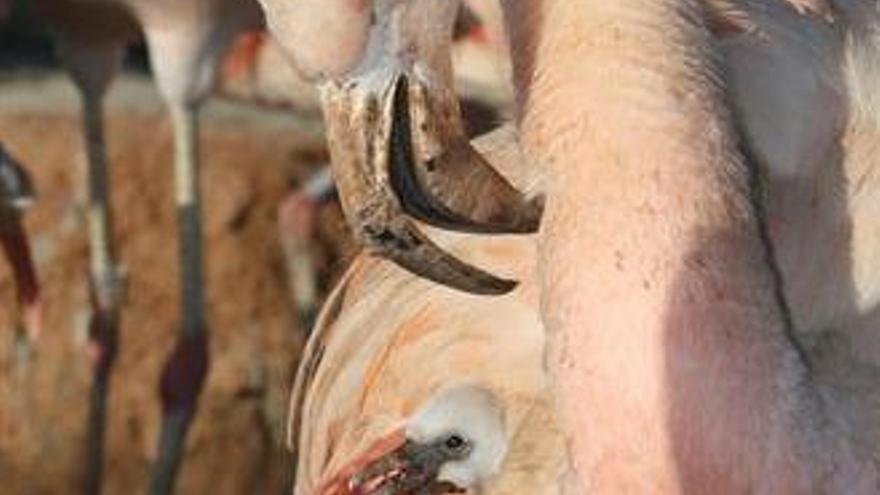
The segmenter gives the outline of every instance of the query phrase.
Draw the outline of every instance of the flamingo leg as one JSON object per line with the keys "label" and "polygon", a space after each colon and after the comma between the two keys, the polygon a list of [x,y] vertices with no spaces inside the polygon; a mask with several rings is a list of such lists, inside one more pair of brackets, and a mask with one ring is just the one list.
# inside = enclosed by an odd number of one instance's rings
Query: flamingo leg
{"label": "flamingo leg", "polygon": [[153,471],[149,491],[150,495],[163,495],[171,493],[183,456],[185,440],[208,369],[207,332],[204,313],[203,266],[198,165],[198,117],[196,106],[171,103],[170,108],[175,141],[175,193],[178,215],[181,291],[181,327],[176,346],[165,366],[160,383],[162,418],[158,455]]}
{"label": "flamingo leg", "polygon": [[21,213],[4,207],[0,213],[0,242],[13,272],[16,286],[17,298],[21,313],[20,317],[20,323],[27,332],[31,340],[36,340],[41,328],[39,308],[40,304],[39,287],[26,233],[21,223]]}
{"label": "flamingo leg", "polygon": [[313,245],[315,215],[318,205],[317,200],[298,190],[289,194],[278,207],[279,225],[279,234],[283,251],[289,288],[296,308],[299,326],[304,332],[309,332],[316,314],[318,305],[317,286],[317,275],[311,253]]}
{"label": "flamingo leg", "polygon": [[298,190],[290,192],[281,202],[278,208],[279,234],[283,251],[289,287],[297,313],[299,327],[308,334],[313,324],[319,308],[318,287],[318,276],[312,254],[315,242],[317,215],[318,208],[330,200],[335,192],[335,187],[329,165],[325,165],[311,176]]}
{"label": "flamingo leg", "polygon": [[40,333],[42,312],[39,291],[39,287],[26,233],[21,223],[21,213],[3,205],[0,209],[0,243],[9,264],[12,269],[15,282],[19,309],[18,321],[15,337],[15,361],[18,369],[23,376],[29,363],[31,352],[31,344]]}
{"label": "flamingo leg", "polygon": [[18,307],[17,320],[14,334],[12,359],[19,379],[26,380],[31,354],[31,345],[41,333],[42,317],[39,285],[26,232],[22,224],[22,213],[32,202],[34,198],[33,184],[27,172],[3,147],[0,142],[0,244],[11,269],[15,283]]}
{"label": "flamingo leg", "polygon": [[89,346],[93,368],[93,378],[87,422],[84,494],[95,495],[100,494],[103,469],[104,444],[110,376],[118,351],[119,319],[123,283],[115,260],[112,236],[112,220],[109,197],[109,186],[104,137],[103,103],[103,91],[92,91],[81,87],[87,163],[85,182],[87,193],[85,209],[90,257],[89,264],[92,306],[92,313],[89,326]]}
{"label": "flamingo leg", "polygon": [[118,312],[121,300],[121,290],[122,282],[115,259],[112,235],[112,215],[110,210],[109,183],[104,137],[103,95],[85,93],[83,118],[86,137],[86,148],[88,154],[86,176],[87,197],[86,214],[90,252],[90,273],[93,285],[94,303],[98,311],[109,312]]}
{"label": "flamingo leg", "polygon": [[175,139],[175,193],[178,215],[180,268],[182,297],[181,308],[182,337],[195,338],[205,330],[203,280],[202,238],[201,231],[201,204],[199,190],[198,149],[198,115],[195,107],[184,105],[172,105],[171,110]]}
{"label": "flamingo leg", "polygon": [[164,415],[161,426],[158,459],[150,484],[149,495],[167,494],[172,493],[174,484],[183,456],[184,443],[190,420],[189,415],[184,410],[179,410]]}
{"label": "flamingo leg", "polygon": [[[88,232],[89,262],[88,274],[91,311],[89,326],[88,350],[93,372],[93,378],[87,423],[83,492],[88,495],[98,495],[101,489],[104,437],[110,374],[117,354],[120,312],[124,282],[114,256],[112,219],[109,197],[109,183],[104,131],[103,98],[109,85],[123,61],[129,41],[135,36],[136,26],[120,4],[83,2],[68,0],[32,0],[31,5],[35,13],[45,20],[53,35],[56,53],[78,91],[82,102],[83,145],[86,152],[85,167],[76,171],[81,176],[76,185],[85,191],[75,196],[81,201]],[[86,22],[97,19],[101,22]]]}

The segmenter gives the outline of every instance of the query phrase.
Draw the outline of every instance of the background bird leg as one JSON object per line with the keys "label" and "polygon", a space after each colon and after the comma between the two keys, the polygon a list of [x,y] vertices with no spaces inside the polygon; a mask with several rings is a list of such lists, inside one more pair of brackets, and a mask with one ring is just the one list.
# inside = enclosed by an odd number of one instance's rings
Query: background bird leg
{"label": "background bird leg", "polygon": [[115,257],[105,141],[103,110],[104,94],[124,55],[125,40],[114,41],[95,47],[82,47],[62,38],[58,44],[58,51],[81,96],[86,164],[80,184],[85,188],[84,209],[88,233],[90,290],[92,310],[89,326],[88,348],[93,370],[93,377],[87,421],[84,491],[87,495],[98,495],[101,489],[104,441],[110,376],[118,350],[120,307],[122,301],[123,283]]}
{"label": "background bird leg", "polygon": [[162,420],[158,457],[153,470],[149,494],[154,495],[171,493],[183,454],[184,442],[208,368],[208,351],[204,312],[203,267],[198,164],[198,122],[197,105],[173,102],[170,106],[175,143],[174,179],[178,214],[179,260],[181,287],[181,326],[176,349],[167,363],[161,380]]}

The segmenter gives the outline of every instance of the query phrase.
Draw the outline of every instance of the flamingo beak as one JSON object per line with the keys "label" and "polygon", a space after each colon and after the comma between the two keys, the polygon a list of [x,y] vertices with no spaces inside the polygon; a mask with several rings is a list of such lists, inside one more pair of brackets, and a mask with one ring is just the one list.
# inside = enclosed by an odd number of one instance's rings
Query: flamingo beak
{"label": "flamingo beak", "polygon": [[[459,260],[444,251],[419,230],[413,219],[448,229],[480,233],[526,233],[537,229],[542,210],[541,201],[528,201],[508,183],[473,149],[463,133],[458,131],[457,104],[453,97],[434,99],[431,91],[414,76],[392,72],[366,81],[341,83],[330,81],[322,85],[321,92],[332,157],[333,173],[347,219],[356,236],[369,252],[386,258],[418,275],[450,287],[477,294],[503,294],[513,289],[517,282],[500,278]],[[456,106],[454,111],[446,107],[449,101]]]}
{"label": "flamingo beak", "polygon": [[501,176],[470,143],[465,134],[455,94],[439,86],[421,82],[418,75],[412,77],[400,76],[396,82],[387,118],[391,120],[391,133],[387,168],[392,190],[401,202],[404,212],[423,222],[445,229],[484,234],[519,234],[535,232],[539,225],[543,207],[540,199],[527,199]]}
{"label": "flamingo beak", "polygon": [[516,282],[491,275],[446,253],[421,232],[414,220],[444,229],[483,234],[513,234],[537,231],[544,206],[540,198],[527,198],[503,178],[471,145],[466,135],[452,78],[452,64],[449,49],[458,1],[426,0],[418,2],[377,2],[373,7],[374,19],[364,61],[345,78],[325,80],[319,87],[331,153],[333,173],[348,223],[366,250],[388,259],[422,277],[464,291],[479,294],[502,294],[514,289]]}
{"label": "flamingo beak", "polygon": [[441,466],[447,459],[435,452],[432,445],[421,445],[407,439],[401,428],[378,440],[363,454],[349,464],[316,492],[320,495],[410,495],[460,493],[464,491],[446,482],[440,482],[436,479]]}

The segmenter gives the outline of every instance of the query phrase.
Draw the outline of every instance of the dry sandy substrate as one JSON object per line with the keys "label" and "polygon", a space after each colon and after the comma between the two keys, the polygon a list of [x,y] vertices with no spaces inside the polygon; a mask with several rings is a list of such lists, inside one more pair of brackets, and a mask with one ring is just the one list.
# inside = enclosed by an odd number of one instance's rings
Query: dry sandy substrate
{"label": "dry sandy substrate", "polygon": [[[277,493],[280,443],[291,371],[304,341],[289,300],[276,227],[276,208],[291,178],[301,178],[326,157],[318,123],[299,121],[286,113],[269,113],[230,103],[211,103],[204,113],[201,157],[207,255],[207,290],[211,339],[212,368],[189,441],[178,493],[209,494]],[[39,191],[39,201],[27,217],[45,298],[45,333],[28,359],[13,346],[13,289],[5,262],[0,271],[0,492],[14,494],[67,493],[78,491],[82,467],[84,425],[91,375],[85,352],[87,312],[85,227],[73,192],[81,161],[79,104],[71,84],[57,74],[0,75],[0,141],[29,167]],[[105,494],[144,492],[159,420],[156,390],[160,367],[171,347],[178,318],[175,219],[171,195],[171,134],[165,112],[148,82],[133,76],[118,80],[108,100],[107,125],[118,252],[129,273],[128,295],[123,314],[121,349],[112,381],[107,449]],[[324,250],[318,257],[328,275],[338,270],[344,228],[336,210],[322,212],[321,229]]]}

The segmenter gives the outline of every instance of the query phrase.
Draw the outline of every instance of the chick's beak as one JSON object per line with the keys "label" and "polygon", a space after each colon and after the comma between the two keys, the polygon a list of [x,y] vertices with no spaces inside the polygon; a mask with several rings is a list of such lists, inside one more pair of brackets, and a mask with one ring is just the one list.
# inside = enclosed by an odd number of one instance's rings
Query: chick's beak
{"label": "chick's beak", "polygon": [[440,468],[445,460],[428,445],[421,445],[406,439],[403,430],[397,430],[373,444],[367,451],[349,464],[327,482],[322,484],[317,495],[409,495],[461,493],[461,490],[447,483],[438,482],[436,478]]}

